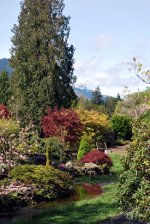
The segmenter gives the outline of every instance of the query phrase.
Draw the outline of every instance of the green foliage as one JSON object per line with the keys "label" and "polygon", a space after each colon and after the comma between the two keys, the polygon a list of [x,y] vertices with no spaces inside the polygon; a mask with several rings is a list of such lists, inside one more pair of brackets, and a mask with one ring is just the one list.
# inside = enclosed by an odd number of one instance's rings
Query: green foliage
{"label": "green foliage", "polygon": [[117,136],[117,139],[126,140],[130,140],[132,136],[132,119],[129,117],[128,116],[114,115],[111,120],[112,124],[112,127],[115,132]]}
{"label": "green foliage", "polygon": [[[74,180],[78,183],[85,183],[103,185],[103,194],[97,197],[90,200],[88,198],[84,200],[80,201],[76,201],[71,204],[69,198],[69,204],[67,204],[65,199],[65,204],[58,206],[57,202],[53,202],[52,208],[48,203],[48,209],[41,209],[39,215],[39,209],[36,215],[34,209],[34,216],[32,221],[28,219],[25,221],[27,222],[43,224],[43,222],[48,223],[52,222],[53,223],[63,223],[62,222],[69,224],[76,224],[81,222],[81,221],[88,224],[95,223],[95,224],[105,220],[111,217],[113,217],[119,214],[119,209],[117,201],[117,193],[116,195],[117,187],[117,177],[116,173],[120,172],[119,167],[120,167],[119,162],[120,164],[119,156],[115,156],[112,152],[111,157],[113,156],[113,165],[118,168],[113,171],[112,175],[102,175],[92,176],[89,180],[89,176],[85,176],[79,177]],[[24,216],[18,219],[18,224],[22,224],[24,221]],[[115,223],[115,219],[111,218],[112,222]],[[0,200],[0,205],[2,204]],[[45,207],[47,208],[47,203]]]}
{"label": "green foliage", "polygon": [[86,135],[83,135],[80,142],[79,151],[78,149],[77,159],[79,160],[88,152],[93,148],[94,148],[94,146],[93,141],[91,137]]}
{"label": "green foliage", "polygon": [[16,139],[16,150],[20,153],[24,154],[37,153],[45,153],[44,149],[45,143],[43,139],[39,137],[39,136],[36,130],[35,131],[35,126],[31,124],[30,124],[24,128],[21,129],[19,133],[19,137],[17,138]]}
{"label": "green foliage", "polygon": [[0,119],[0,153],[2,161],[2,163],[0,169],[0,174],[6,174],[11,167],[13,166],[16,159],[15,146],[16,146],[15,141],[16,138],[18,138],[20,128],[18,123],[14,121],[11,119]]}
{"label": "green foliage", "polygon": [[8,102],[10,96],[9,83],[9,74],[5,71],[4,71],[0,73],[0,104],[2,104],[7,105],[8,103]]}
{"label": "green foliage", "polygon": [[0,119],[0,136],[5,137],[3,138],[8,138],[12,136],[10,135],[18,135],[20,126],[18,125],[20,124],[15,121],[11,119]]}
{"label": "green foliage", "polygon": [[139,123],[141,121],[149,122],[150,120],[150,110],[148,110],[138,118]]}
{"label": "green foliage", "polygon": [[73,189],[72,184],[72,180],[68,173],[64,173],[62,172],[56,169],[55,169],[51,166],[48,167],[39,165],[40,166],[30,165],[21,165],[23,166],[18,166],[13,169],[10,173],[10,177],[11,177],[13,181],[18,181],[22,183],[34,185],[36,190],[35,189],[34,196],[35,200],[39,200],[39,198],[47,199],[56,198],[64,192],[68,191]]}
{"label": "green foliage", "polygon": [[77,109],[76,111],[79,117],[81,122],[83,125],[83,134],[88,135],[86,136],[91,136],[95,144],[98,141],[105,141],[107,137],[107,135],[111,129],[111,125],[107,115],[103,114],[100,114],[99,112],[92,110],[90,111],[82,109]]}
{"label": "green foliage", "polygon": [[19,207],[23,206],[32,205],[36,202],[47,201],[53,200],[64,196],[70,194],[73,190],[72,179],[68,173],[61,172],[60,170],[57,170],[52,167],[41,166],[29,165],[25,165],[21,166],[16,166],[9,174],[11,178],[4,181],[0,181],[0,187],[1,192],[0,197],[0,210],[3,211],[12,210]]}
{"label": "green foliage", "polygon": [[123,116],[127,115],[131,117],[135,120],[139,118],[145,111],[150,109],[150,90],[149,88],[144,91],[134,93],[126,95],[122,101],[118,101],[115,111],[115,115],[119,115]]}
{"label": "green foliage", "polygon": [[124,158],[123,165],[124,170],[120,178],[119,192],[118,195],[120,204],[122,211],[127,214],[130,218],[148,221],[150,218],[149,207],[150,209],[150,146],[150,142],[149,138],[150,134],[150,120],[148,121],[138,121],[133,129],[134,135],[133,141],[128,149],[127,156]]}
{"label": "green foliage", "polygon": [[112,115],[115,110],[116,105],[118,100],[117,98],[111,96],[107,96],[105,103],[106,111],[106,112],[110,117]]}
{"label": "green foliage", "polygon": [[34,131],[34,126],[30,125],[24,128],[20,129],[20,127],[19,123],[11,119],[0,119],[0,152],[3,159],[4,165],[8,166],[12,168],[12,164],[13,162],[13,167],[20,157],[21,155],[33,153],[39,153],[44,152],[44,143],[43,139],[39,138],[38,134]]}
{"label": "green foliage", "polygon": [[99,87],[98,87],[93,91],[92,92],[92,99],[91,100],[93,104],[99,105],[103,104],[103,101],[101,92]]}
{"label": "green foliage", "polygon": [[51,138],[47,138],[45,141],[46,155],[46,166],[50,166],[51,162],[54,156],[55,157],[56,157],[60,159],[60,163],[62,160],[63,155],[62,154],[63,150],[63,146],[61,142],[56,138],[52,137],[49,137]]}
{"label": "green foliage", "polygon": [[82,97],[80,97],[78,102],[75,106],[76,109],[82,109],[82,110],[84,109],[89,111],[93,110],[98,112],[102,114],[106,114],[107,112],[105,106],[106,105],[98,105],[93,103],[92,100],[87,99],[81,96]]}
{"label": "green foliage", "polygon": [[74,50],[73,46],[68,44],[69,32],[70,32],[69,21],[69,17],[65,17],[63,14],[64,5],[63,0],[58,1],[56,0],[49,0],[43,1],[41,0],[34,2],[28,0],[22,2],[20,15],[18,20],[18,24],[13,27],[12,32],[13,32],[11,54],[11,65],[14,70],[11,80],[11,90],[12,94],[11,101],[11,109],[14,115],[20,120],[23,125],[28,124],[31,120],[34,124],[38,125],[41,117],[45,112],[48,107],[54,108],[56,106],[59,108],[63,107],[68,108],[73,104],[71,103],[77,100],[72,86],[76,79],[73,73],[73,65],[74,61],[73,58]]}

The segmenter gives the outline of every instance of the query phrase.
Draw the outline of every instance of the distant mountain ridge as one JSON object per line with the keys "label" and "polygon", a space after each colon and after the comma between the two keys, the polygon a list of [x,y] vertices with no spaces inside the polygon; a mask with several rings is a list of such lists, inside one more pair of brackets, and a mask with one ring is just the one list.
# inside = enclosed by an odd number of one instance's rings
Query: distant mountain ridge
{"label": "distant mountain ridge", "polygon": [[12,72],[12,68],[11,68],[9,63],[9,59],[5,58],[1,58],[3,59],[0,59],[0,72],[5,71],[7,71],[10,75]]}
{"label": "distant mountain ridge", "polygon": [[82,97],[80,96],[87,98],[87,99],[91,99],[92,97],[92,90],[88,89],[86,86],[80,85],[78,87],[74,87],[75,93],[78,95],[76,96]]}

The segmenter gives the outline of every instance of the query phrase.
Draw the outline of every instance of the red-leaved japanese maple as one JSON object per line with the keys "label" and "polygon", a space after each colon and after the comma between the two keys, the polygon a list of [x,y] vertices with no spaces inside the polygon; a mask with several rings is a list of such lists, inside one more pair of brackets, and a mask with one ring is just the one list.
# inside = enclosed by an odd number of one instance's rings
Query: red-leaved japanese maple
{"label": "red-leaved japanese maple", "polygon": [[90,163],[90,162],[94,163],[98,165],[106,164],[108,166],[106,167],[111,167],[112,165],[112,161],[110,157],[106,154],[102,152],[97,150],[92,150],[94,151],[91,151],[86,154],[81,158],[81,162],[86,163]]}
{"label": "red-leaved japanese maple", "polygon": [[5,118],[6,119],[11,117],[11,115],[8,109],[4,104],[0,104],[0,118]]}
{"label": "red-leaved japanese maple", "polygon": [[61,141],[73,143],[77,141],[80,137],[82,132],[82,125],[77,114],[71,109],[63,109],[65,108],[59,109],[56,108],[52,109],[48,109],[47,111],[47,115],[46,115],[41,118],[41,128],[43,133],[45,137],[56,137],[60,138]]}

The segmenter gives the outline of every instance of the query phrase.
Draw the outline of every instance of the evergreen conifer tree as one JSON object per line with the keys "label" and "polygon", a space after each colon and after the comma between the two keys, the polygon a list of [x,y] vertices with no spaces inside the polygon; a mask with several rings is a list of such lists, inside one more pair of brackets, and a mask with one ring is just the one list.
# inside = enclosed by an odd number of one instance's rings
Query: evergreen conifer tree
{"label": "evergreen conifer tree", "polygon": [[103,104],[103,101],[101,91],[99,87],[95,87],[97,88],[93,91],[92,92],[92,101],[91,99],[92,103],[93,103],[97,105],[99,105]]}
{"label": "evergreen conifer tree", "polygon": [[64,5],[63,0],[24,0],[21,5],[21,12],[18,18],[18,25],[14,25],[12,32],[13,32],[11,54],[11,64],[13,71],[11,82],[12,97],[11,99],[12,111],[19,120],[24,124],[31,122],[38,124],[40,118],[48,107],[54,108],[55,106],[59,108],[63,107],[68,108],[71,106],[72,102],[77,99],[72,86],[75,81],[75,77],[73,74],[73,67],[74,59],[73,61],[74,47],[68,44],[68,39],[70,30],[69,23],[69,17],[65,17],[63,14]]}
{"label": "evergreen conifer tree", "polygon": [[121,97],[119,93],[118,93],[116,97],[117,99],[117,101],[121,101]]}
{"label": "evergreen conifer tree", "polygon": [[7,105],[9,97],[10,97],[9,84],[9,75],[6,71],[2,71],[0,74],[0,104],[2,104]]}

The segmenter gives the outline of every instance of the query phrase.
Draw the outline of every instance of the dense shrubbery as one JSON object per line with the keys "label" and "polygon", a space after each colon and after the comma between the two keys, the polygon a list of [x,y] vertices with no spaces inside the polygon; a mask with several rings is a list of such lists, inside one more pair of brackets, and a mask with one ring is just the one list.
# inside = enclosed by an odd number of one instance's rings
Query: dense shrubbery
{"label": "dense shrubbery", "polygon": [[24,154],[28,155],[32,153],[37,153],[44,152],[44,141],[40,138],[39,138],[37,133],[33,130],[34,128],[31,124],[27,127],[21,129],[19,123],[11,119],[0,119],[0,154],[1,158],[0,175],[5,174],[7,174],[8,170],[13,168],[18,162],[20,162],[25,159],[25,158]]}
{"label": "dense shrubbery", "polygon": [[141,220],[150,220],[150,214],[149,210],[150,206],[150,120],[145,121],[139,120],[136,124],[133,129],[134,134],[133,141],[128,149],[128,153],[123,162],[124,167],[124,171],[121,176],[120,180],[119,191],[118,196],[119,194],[119,199],[122,212],[126,213],[129,217]]}
{"label": "dense shrubbery", "polygon": [[106,137],[109,132],[111,129],[111,125],[107,115],[103,114],[100,114],[99,112],[92,110],[90,111],[82,109],[77,109],[76,111],[83,125],[83,133],[88,136],[89,136],[93,139],[95,143],[100,140],[101,141],[107,140],[105,139],[108,137]]}
{"label": "dense shrubbery", "polygon": [[94,163],[98,165],[106,165],[107,168],[110,168],[112,165],[112,161],[110,157],[104,153],[100,151],[96,150],[92,150],[94,151],[89,152],[82,157],[84,158],[81,158],[81,162],[86,163]]}
{"label": "dense shrubbery", "polygon": [[145,113],[142,114],[138,119],[139,123],[141,121],[149,122],[150,120],[150,110],[146,110]]}
{"label": "dense shrubbery", "polygon": [[52,110],[50,108],[47,113],[48,114],[41,118],[41,127],[45,137],[59,137],[61,141],[62,140],[70,143],[75,142],[79,140],[81,135],[82,127],[81,123],[76,113],[71,109],[65,109],[63,108],[59,110],[56,108]]}
{"label": "dense shrubbery", "polygon": [[18,123],[15,121],[11,119],[0,119],[0,136],[4,138],[10,138],[12,135],[15,136],[13,135],[17,136],[19,132],[20,127]]}
{"label": "dense shrubbery", "polygon": [[89,136],[83,135],[81,140],[77,156],[77,159],[80,159],[88,152],[94,147],[93,144],[92,138]]}
{"label": "dense shrubbery", "polygon": [[[11,178],[11,183],[4,183],[5,186],[1,186],[0,192],[3,192],[3,194],[0,194],[0,207],[4,207],[1,209],[7,208],[8,204],[13,207],[14,202],[14,206],[32,204],[36,202],[53,200],[54,199],[70,194],[73,190],[72,179],[68,173],[61,172],[60,170],[55,169],[52,167],[41,166],[29,165],[24,165],[22,166],[18,166],[13,169],[9,174]],[[7,202],[6,199],[10,199]],[[12,185],[13,189],[11,187]]]}
{"label": "dense shrubbery", "polygon": [[16,138],[16,150],[20,153],[26,154],[35,153],[45,153],[45,147],[44,149],[45,143],[43,139],[39,137],[38,133],[35,129],[34,125],[30,124],[29,125],[23,128],[19,131],[19,136],[20,137]]}
{"label": "dense shrubbery", "polygon": [[19,124],[11,119],[0,119],[0,154],[2,162],[1,166],[0,171],[1,174],[6,173],[7,170],[13,166],[14,166],[15,161],[16,157],[15,146],[16,148],[16,138],[18,138],[19,130]]}
{"label": "dense shrubbery", "polygon": [[150,99],[150,90],[148,87],[147,90],[140,92],[133,93],[126,96],[125,96],[123,100],[118,102],[118,103],[115,110],[115,114],[118,115],[124,116],[127,115],[133,118],[134,119],[136,119],[140,116],[148,109],[150,109],[150,103],[149,105]]}
{"label": "dense shrubbery", "polygon": [[50,138],[45,139],[45,143],[46,155],[46,165],[49,166],[50,166],[51,163],[53,159],[59,159],[61,163],[64,157],[63,151],[63,147],[62,143],[56,138],[52,137]]}
{"label": "dense shrubbery", "polygon": [[116,134],[116,138],[121,140],[130,140],[132,136],[132,119],[129,117],[128,116],[114,115],[112,118],[111,123],[112,121],[112,127]]}
{"label": "dense shrubbery", "polygon": [[[37,186],[40,191],[40,189],[43,185],[45,189],[45,192],[50,189],[54,191],[57,189],[55,188],[65,189],[72,188],[70,184],[71,184],[71,177],[66,173],[64,173],[56,169],[51,166],[48,167],[40,165],[39,166],[33,165],[21,165],[23,166],[18,166],[13,169],[10,173],[10,177],[11,177],[13,181],[18,181],[23,182],[27,184],[32,184],[37,185]],[[57,192],[57,194],[61,193],[62,192]]]}
{"label": "dense shrubbery", "polygon": [[6,119],[11,117],[11,115],[8,109],[5,105],[1,104],[0,105],[0,119],[3,118],[5,118]]}

